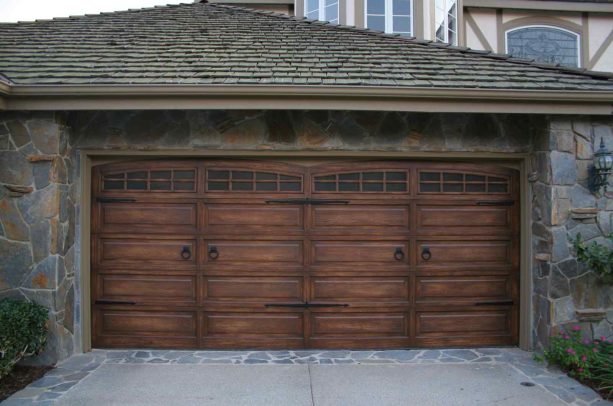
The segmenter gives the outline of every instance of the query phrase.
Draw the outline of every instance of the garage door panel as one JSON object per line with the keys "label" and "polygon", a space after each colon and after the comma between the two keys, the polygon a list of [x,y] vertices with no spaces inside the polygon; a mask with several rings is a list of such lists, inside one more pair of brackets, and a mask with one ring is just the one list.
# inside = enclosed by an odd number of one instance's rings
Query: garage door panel
{"label": "garage door panel", "polygon": [[231,338],[250,337],[290,337],[303,339],[303,314],[298,312],[294,313],[266,312],[256,313],[238,312],[236,313],[208,313],[204,314],[203,327],[206,337],[216,337],[223,336]]}
{"label": "garage door panel", "polygon": [[303,229],[303,206],[276,206],[272,205],[220,204],[211,204],[206,207],[207,213],[207,226],[217,232],[224,233],[244,233],[246,228],[271,228],[276,230],[283,229]]}
{"label": "garage door panel", "polygon": [[493,235],[508,234],[512,232],[512,207],[446,206],[438,205],[426,206],[417,206],[417,229],[420,234],[447,235]]}
{"label": "garage door panel", "polygon": [[405,313],[374,313],[338,312],[334,313],[326,312],[311,312],[310,320],[311,322],[311,338],[348,338],[352,339],[374,337],[408,337],[408,315]]}
{"label": "garage door panel", "polygon": [[[302,241],[243,241],[221,240],[211,240],[206,242],[207,250],[206,262],[211,266],[222,265],[242,264],[247,263],[258,265],[266,263],[270,264],[272,263],[282,265],[296,265],[301,266],[303,261],[303,245]],[[217,251],[218,257],[212,259],[211,254],[212,251]]]}
{"label": "garage door panel", "polygon": [[502,275],[500,276],[490,276],[424,277],[420,276],[416,277],[416,302],[422,302],[460,300],[498,299],[507,298],[511,296],[511,284],[510,277]]}
{"label": "garage door panel", "polygon": [[140,268],[149,267],[153,265],[158,265],[165,268],[177,269],[181,268],[183,269],[195,266],[196,262],[196,248],[197,244],[196,240],[148,239],[143,238],[139,239],[103,238],[98,241],[99,253],[99,265],[104,266],[115,266],[128,265],[131,267]]}
{"label": "garage door panel", "polygon": [[147,303],[170,302],[174,302],[177,304],[194,304],[196,301],[196,275],[182,275],[149,275],[125,273],[126,274],[110,274],[98,273],[98,288],[97,297],[102,300],[133,301],[139,304]]}
{"label": "garage door panel", "polygon": [[139,233],[166,234],[197,233],[197,203],[137,203],[100,203],[98,207],[100,214],[100,233]]}
{"label": "garage door panel", "polygon": [[[418,252],[417,257],[418,265],[429,266],[456,266],[469,265],[474,267],[493,266],[507,266],[512,264],[511,249],[511,241],[474,241],[452,240],[448,241],[422,240],[417,243]],[[426,256],[429,250],[430,256]]]}
{"label": "garage door panel", "polygon": [[321,231],[333,231],[339,227],[341,232],[348,232],[348,230],[373,229],[384,229],[388,230],[391,228],[403,230],[408,230],[409,226],[409,206],[403,206],[361,205],[350,205],[346,206],[314,206],[312,209],[312,227]]}
{"label": "garage door panel", "polygon": [[302,302],[303,296],[303,277],[286,277],[282,278],[274,277],[248,277],[216,276],[208,276],[204,277],[203,290],[203,300],[210,302],[217,301],[240,302],[280,302],[285,301],[292,302]]}
{"label": "garage door panel", "polygon": [[170,312],[158,311],[136,310],[120,310],[107,307],[100,307],[97,313],[100,330],[102,336],[109,335],[116,335],[136,337],[141,336],[178,337],[196,337],[196,312],[186,312],[175,311]]}
{"label": "garage door panel", "polygon": [[439,338],[443,337],[449,340],[456,340],[458,345],[462,344],[471,345],[471,337],[511,337],[511,311],[504,309],[499,310],[485,310],[463,311],[437,312],[416,312],[416,338]]}
{"label": "garage door panel", "polygon": [[[352,266],[356,266],[363,265],[371,267],[376,266],[402,266],[408,264],[408,243],[405,241],[313,241],[312,246],[312,263],[316,265],[335,264],[346,264]],[[398,260],[395,256],[398,251]]]}
{"label": "garage door panel", "polygon": [[385,302],[408,303],[409,299],[409,277],[311,277],[311,296],[310,301],[319,302],[339,301],[350,302],[369,302],[380,303]]}

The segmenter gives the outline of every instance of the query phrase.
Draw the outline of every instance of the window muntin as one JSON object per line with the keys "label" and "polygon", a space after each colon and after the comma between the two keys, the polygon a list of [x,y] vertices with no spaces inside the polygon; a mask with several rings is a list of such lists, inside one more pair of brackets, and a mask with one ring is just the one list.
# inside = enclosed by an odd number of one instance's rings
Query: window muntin
{"label": "window muntin", "polygon": [[530,26],[526,27],[522,27],[507,31],[506,36],[506,52],[515,57],[530,59],[534,59],[541,63],[558,64],[571,67],[578,67],[580,58],[579,47],[579,35],[570,31],[556,27],[546,26]]}
{"label": "window muntin", "polygon": [[452,171],[419,171],[419,193],[471,193],[494,194],[503,194],[510,193],[510,178],[502,176],[490,176],[485,174],[456,172]]}
{"label": "window muntin", "polygon": [[439,42],[449,43],[453,45],[457,45],[458,41],[457,14],[457,0],[436,0],[435,22],[436,30],[436,41]]}
{"label": "window muntin", "polygon": [[209,168],[206,173],[206,190],[210,192],[270,192],[293,193],[302,193],[303,189],[303,177],[300,175],[293,175],[281,173],[265,171],[256,171],[245,169]]}
{"label": "window muntin", "polygon": [[363,193],[376,192],[399,193],[407,193],[409,189],[409,176],[407,171],[397,170],[371,170],[373,171],[353,172],[346,172],[318,175],[314,177],[314,184],[313,191],[316,193],[334,193],[338,192],[343,193]]}
{"label": "window muntin", "polygon": [[367,0],[365,5],[366,23],[367,28],[380,31],[387,33],[394,33],[407,36],[411,36],[413,31],[413,24],[412,20],[413,12],[413,4],[412,0]]}
{"label": "window muntin", "polygon": [[310,19],[325,21],[335,24],[339,24],[339,0],[305,0],[305,16]]}

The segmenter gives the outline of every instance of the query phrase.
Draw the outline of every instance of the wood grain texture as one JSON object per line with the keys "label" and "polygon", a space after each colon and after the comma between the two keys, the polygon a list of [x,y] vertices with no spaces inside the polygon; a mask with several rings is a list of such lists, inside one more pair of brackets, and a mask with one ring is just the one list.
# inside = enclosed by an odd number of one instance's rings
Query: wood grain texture
{"label": "wood grain texture", "polygon": [[[92,344],[97,347],[206,348],[391,348],[498,345],[515,345],[518,337],[519,227],[519,189],[516,171],[496,166],[462,163],[391,161],[334,162],[309,167],[268,161],[224,160],[166,160],[108,164],[94,168],[92,187]],[[331,204],[278,203],[284,199],[333,200]],[[316,305],[335,304],[345,307],[278,307],[308,303]],[[135,190],[142,178],[146,190]],[[131,202],[111,202],[116,199],[135,199]]]}

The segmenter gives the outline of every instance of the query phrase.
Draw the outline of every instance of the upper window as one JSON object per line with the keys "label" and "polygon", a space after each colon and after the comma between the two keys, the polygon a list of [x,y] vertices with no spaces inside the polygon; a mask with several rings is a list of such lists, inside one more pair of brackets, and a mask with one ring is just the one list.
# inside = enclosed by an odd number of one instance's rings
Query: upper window
{"label": "upper window", "polygon": [[305,16],[310,19],[325,21],[328,21],[335,24],[339,24],[339,0],[305,0]]}
{"label": "upper window", "polygon": [[366,27],[371,29],[408,36],[412,36],[413,29],[412,24],[412,15],[413,7],[412,0],[366,0]]}
{"label": "upper window", "polygon": [[538,62],[553,64],[558,64],[571,67],[579,67],[579,35],[575,33],[559,28],[544,26],[532,26],[514,29],[507,32],[506,37],[506,42],[507,52],[513,56],[521,58],[534,59]]}
{"label": "upper window", "polygon": [[457,45],[458,41],[457,26],[457,0],[436,0],[436,11],[435,15],[436,31],[436,41]]}

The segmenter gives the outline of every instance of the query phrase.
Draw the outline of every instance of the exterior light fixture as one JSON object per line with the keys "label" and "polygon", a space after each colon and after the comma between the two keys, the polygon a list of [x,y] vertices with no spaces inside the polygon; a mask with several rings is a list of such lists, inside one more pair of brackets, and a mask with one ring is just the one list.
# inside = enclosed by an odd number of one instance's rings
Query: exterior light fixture
{"label": "exterior light fixture", "polygon": [[605,146],[603,138],[601,138],[600,147],[594,154],[593,159],[593,167],[590,168],[589,185],[590,190],[595,193],[600,191],[603,187],[605,192],[607,191],[608,179],[613,169],[613,155]]}

